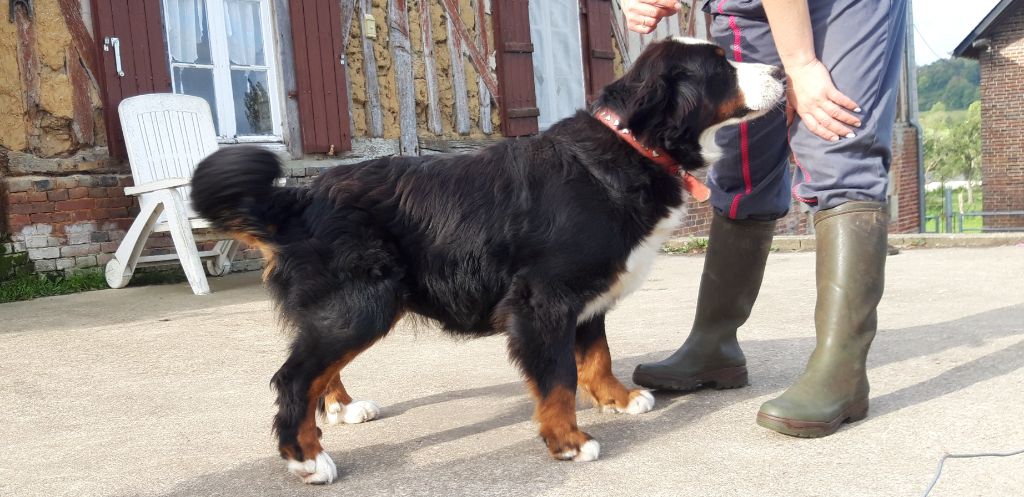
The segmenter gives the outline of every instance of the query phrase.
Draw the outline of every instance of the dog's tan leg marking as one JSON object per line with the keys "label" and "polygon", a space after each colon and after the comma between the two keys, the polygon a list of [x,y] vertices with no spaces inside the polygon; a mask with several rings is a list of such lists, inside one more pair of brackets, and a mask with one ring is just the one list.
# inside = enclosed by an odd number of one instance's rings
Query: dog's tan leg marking
{"label": "dog's tan leg marking", "polygon": [[629,390],[612,374],[610,352],[605,336],[593,340],[586,349],[577,348],[576,355],[578,382],[582,389],[593,401],[598,408],[605,412],[619,412],[633,414],[638,414],[650,411],[654,404],[653,397],[647,390],[641,389]]}
{"label": "dog's tan leg marking", "polygon": [[540,395],[535,385],[531,381],[530,386],[532,392],[537,399],[535,419],[540,425],[540,435],[546,444],[552,456],[558,460],[589,461],[596,460],[599,455],[600,445],[588,435],[578,429],[575,410],[576,405],[575,392],[561,386],[556,386],[545,396]]}

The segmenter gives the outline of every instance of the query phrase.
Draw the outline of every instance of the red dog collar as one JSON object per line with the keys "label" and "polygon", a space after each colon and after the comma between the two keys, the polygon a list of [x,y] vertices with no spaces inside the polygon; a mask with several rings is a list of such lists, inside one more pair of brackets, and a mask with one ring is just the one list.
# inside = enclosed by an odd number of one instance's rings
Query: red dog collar
{"label": "red dog collar", "polygon": [[661,148],[649,148],[640,143],[628,129],[619,128],[621,121],[618,115],[613,110],[602,108],[597,111],[595,117],[613,131],[622,139],[628,143],[642,155],[660,166],[672,175],[678,175],[682,172],[681,177],[684,189],[700,202],[706,202],[710,197],[710,191],[707,186],[691,174],[681,170],[680,165]]}

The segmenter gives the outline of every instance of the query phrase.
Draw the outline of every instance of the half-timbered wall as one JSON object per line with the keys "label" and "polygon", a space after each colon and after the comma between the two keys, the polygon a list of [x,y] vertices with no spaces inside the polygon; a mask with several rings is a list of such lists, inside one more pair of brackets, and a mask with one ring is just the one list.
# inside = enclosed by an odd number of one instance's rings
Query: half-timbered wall
{"label": "half-timbered wall", "polygon": [[[394,8],[405,3],[408,34],[389,25],[389,0],[355,0],[346,53],[351,90],[351,107],[355,137],[399,139],[402,132],[398,74],[412,73],[413,80],[416,132],[420,138],[481,138],[493,135],[500,125],[496,107],[492,105],[487,81],[481,78],[476,66],[493,64],[493,45],[490,3],[483,0],[411,0],[395,2]],[[411,48],[407,62],[396,58],[391,46],[395,35],[404,39],[395,41]],[[367,38],[367,14],[371,15],[376,28],[376,38]],[[450,24],[448,15],[457,8],[458,19]],[[493,68],[488,68],[488,77],[493,80]],[[474,47],[469,47],[465,40],[467,35]]]}

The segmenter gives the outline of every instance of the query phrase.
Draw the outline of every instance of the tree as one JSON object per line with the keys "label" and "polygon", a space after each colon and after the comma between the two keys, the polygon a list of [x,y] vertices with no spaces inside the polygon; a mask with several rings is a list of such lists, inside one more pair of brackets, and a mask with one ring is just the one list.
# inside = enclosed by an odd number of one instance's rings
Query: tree
{"label": "tree", "polygon": [[[945,106],[940,102],[933,106],[929,121],[924,127],[925,170],[936,179],[943,181],[962,179],[972,183],[981,180],[981,101],[975,101],[969,106],[963,119],[954,120],[948,112],[944,112]],[[972,189],[967,188],[969,201],[973,201]]]}

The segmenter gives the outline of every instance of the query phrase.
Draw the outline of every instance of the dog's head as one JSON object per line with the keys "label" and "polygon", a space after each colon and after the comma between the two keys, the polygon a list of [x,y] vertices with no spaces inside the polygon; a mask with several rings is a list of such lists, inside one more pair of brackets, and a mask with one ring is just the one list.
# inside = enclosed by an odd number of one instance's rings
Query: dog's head
{"label": "dog's head", "polygon": [[760,117],[781,103],[785,92],[785,74],[781,68],[769,65],[733,62],[726,59],[724,49],[706,41],[681,37],[673,37],[649,45],[624,76],[606,87],[595,105],[610,108],[621,117],[620,128],[628,128],[641,143],[651,148],[659,147],[667,151],[686,169],[695,169],[706,164],[701,155],[701,134],[707,136],[722,126]]}

